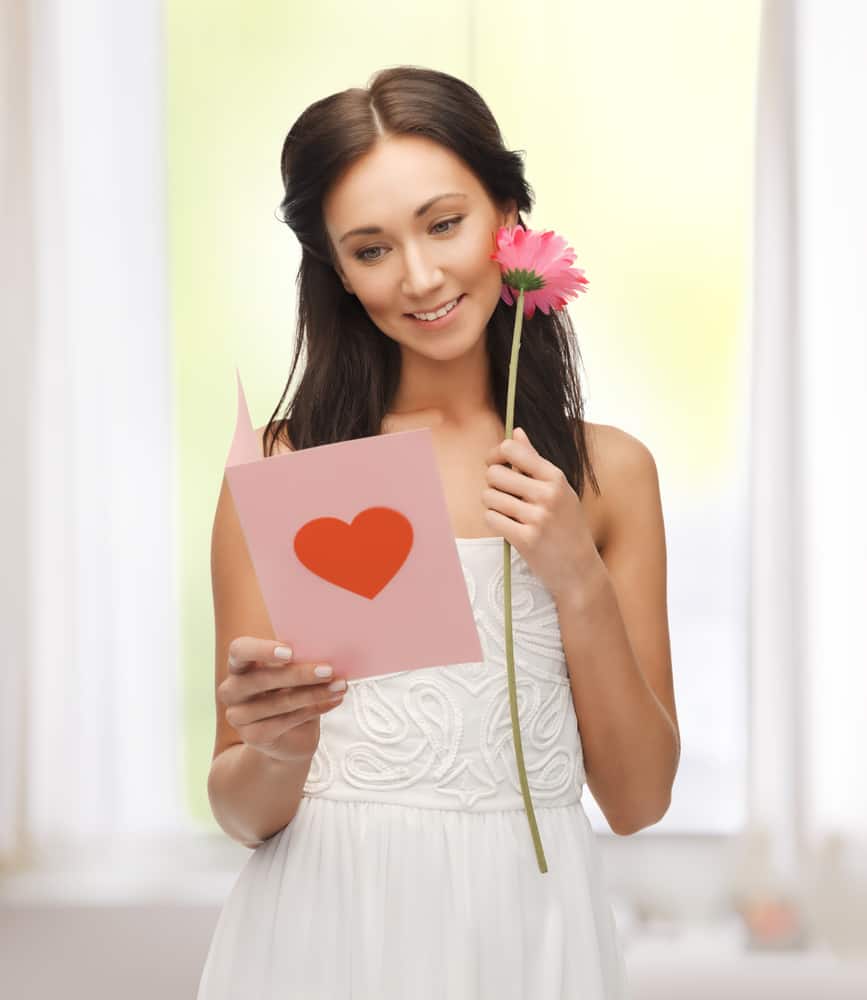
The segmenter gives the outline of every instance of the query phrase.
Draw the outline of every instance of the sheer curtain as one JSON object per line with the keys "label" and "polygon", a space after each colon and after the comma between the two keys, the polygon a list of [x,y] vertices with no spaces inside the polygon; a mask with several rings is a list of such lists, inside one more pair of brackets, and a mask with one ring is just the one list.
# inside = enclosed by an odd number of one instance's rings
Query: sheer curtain
{"label": "sheer curtain", "polygon": [[71,868],[116,860],[130,843],[140,864],[142,839],[154,845],[186,829],[179,779],[180,719],[173,556],[172,379],[165,257],[165,176],[161,8],[152,2],[63,4],[58,0],[38,0],[29,5],[3,4],[3,193],[8,224],[3,235],[4,418],[3,572],[4,664],[0,710],[2,797],[0,845],[4,867]]}
{"label": "sheer curtain", "polygon": [[757,129],[756,216],[753,293],[752,495],[750,829],[769,866],[767,878],[786,889],[805,890],[818,918],[836,923],[830,932],[860,937],[860,948],[867,951],[867,786],[862,776],[867,753],[867,638],[863,625],[867,604],[867,458],[863,440],[867,414],[867,288],[863,279],[867,255],[867,139],[861,124],[867,83],[867,9],[858,3],[769,0],[764,8]]}

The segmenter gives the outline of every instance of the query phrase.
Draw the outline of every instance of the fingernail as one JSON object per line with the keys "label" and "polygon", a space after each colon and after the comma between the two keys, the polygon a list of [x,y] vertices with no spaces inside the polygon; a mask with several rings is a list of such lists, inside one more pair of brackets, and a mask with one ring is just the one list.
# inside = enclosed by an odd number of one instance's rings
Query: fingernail
{"label": "fingernail", "polygon": [[333,668],[328,665],[320,665],[315,668],[314,673],[317,677],[326,678],[331,676],[333,672]]}
{"label": "fingernail", "polygon": [[343,691],[346,687],[346,681],[343,679],[338,679],[328,685],[328,690],[333,691]]}
{"label": "fingernail", "polygon": [[279,646],[274,649],[274,656],[279,659],[288,660],[292,658],[292,652],[291,648],[284,646]]}

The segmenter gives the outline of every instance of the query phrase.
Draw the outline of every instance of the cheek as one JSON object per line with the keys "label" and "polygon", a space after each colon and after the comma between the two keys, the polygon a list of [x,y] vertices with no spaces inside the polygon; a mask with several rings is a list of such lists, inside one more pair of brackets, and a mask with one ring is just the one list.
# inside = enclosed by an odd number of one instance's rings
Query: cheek
{"label": "cheek", "polygon": [[354,285],[355,292],[360,302],[369,313],[378,313],[392,307],[393,292],[390,286],[379,276],[372,274],[367,274],[356,277]]}
{"label": "cheek", "polygon": [[501,293],[502,282],[501,269],[499,263],[489,259],[490,250],[486,247],[480,255],[481,259],[477,272],[477,283],[484,291],[485,296],[489,301],[492,309],[495,307]]}
{"label": "cheek", "polygon": [[495,261],[491,261],[490,256],[493,251],[493,233],[483,228],[474,231],[474,237],[472,242],[473,250],[472,249],[473,257],[478,263],[479,270],[487,270],[492,266],[498,267],[499,266]]}
{"label": "cheek", "polygon": [[500,265],[495,261],[490,260],[490,255],[493,251],[492,233],[485,231],[475,231],[471,240],[468,240],[462,257],[464,268],[464,277],[475,286],[477,293],[481,291],[487,295],[499,296],[500,274]]}

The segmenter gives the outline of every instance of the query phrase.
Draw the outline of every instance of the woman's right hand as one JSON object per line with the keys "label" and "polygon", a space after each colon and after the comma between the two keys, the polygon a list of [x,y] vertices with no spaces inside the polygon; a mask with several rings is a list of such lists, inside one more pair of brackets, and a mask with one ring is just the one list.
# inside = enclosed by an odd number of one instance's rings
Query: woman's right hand
{"label": "woman's right hand", "polygon": [[278,761],[290,761],[312,756],[317,748],[320,736],[320,716],[341,704],[346,689],[336,692],[329,689],[335,676],[318,677],[314,671],[320,664],[313,662],[297,663],[275,656],[275,650],[291,645],[280,641],[243,636],[233,639],[229,646],[228,676],[217,688],[218,699],[227,706],[226,718],[247,745]]}

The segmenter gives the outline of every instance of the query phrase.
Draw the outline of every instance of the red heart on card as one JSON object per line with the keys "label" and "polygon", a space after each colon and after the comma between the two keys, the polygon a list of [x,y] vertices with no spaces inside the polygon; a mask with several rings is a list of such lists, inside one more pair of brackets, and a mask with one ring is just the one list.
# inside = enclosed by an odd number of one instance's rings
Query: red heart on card
{"label": "red heart on card", "polygon": [[301,563],[314,574],[338,586],[368,598],[374,598],[395,575],[407,558],[413,544],[413,529],[408,519],[396,510],[384,507],[370,507],[359,513],[350,524],[333,517],[320,517],[306,523],[297,531],[294,540],[294,551]]}

